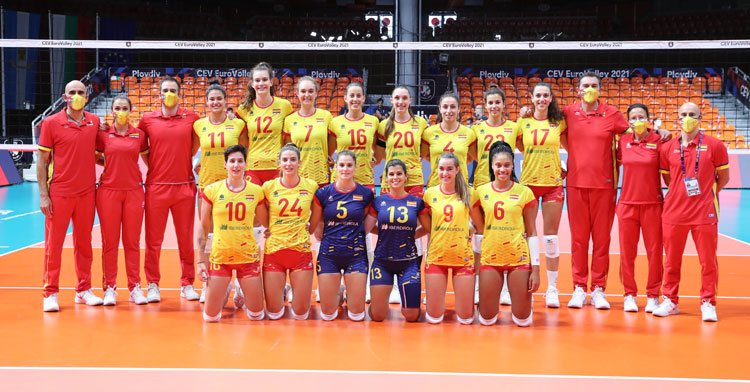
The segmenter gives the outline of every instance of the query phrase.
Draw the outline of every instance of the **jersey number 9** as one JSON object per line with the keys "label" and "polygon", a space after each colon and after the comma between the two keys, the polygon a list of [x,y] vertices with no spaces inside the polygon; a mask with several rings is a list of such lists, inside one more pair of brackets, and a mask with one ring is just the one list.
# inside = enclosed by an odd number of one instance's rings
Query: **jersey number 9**
{"label": "jersey number 9", "polygon": [[453,206],[449,204],[447,204],[444,208],[443,214],[444,216],[444,221],[447,222],[451,222],[453,219]]}

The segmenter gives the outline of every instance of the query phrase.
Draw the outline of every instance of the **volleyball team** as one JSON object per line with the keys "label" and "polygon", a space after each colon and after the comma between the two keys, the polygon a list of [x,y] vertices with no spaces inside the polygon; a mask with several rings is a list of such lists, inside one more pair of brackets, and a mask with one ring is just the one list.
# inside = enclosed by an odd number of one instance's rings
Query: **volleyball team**
{"label": "volleyball team", "polygon": [[[113,124],[101,124],[97,116],[84,111],[87,96],[84,84],[74,80],[65,87],[66,109],[44,120],[39,141],[38,171],[41,210],[45,214],[44,311],[56,311],[62,244],[72,219],[77,279],[75,303],[115,305],[118,247],[122,239],[130,301],[140,305],[160,301],[160,252],[170,212],[177,237],[181,268],[181,298],[205,301],[203,317],[206,322],[218,322],[234,287],[234,306],[245,310],[249,320],[282,319],[288,301],[291,319],[306,320],[311,311],[313,275],[317,274],[320,319],[334,321],[343,302],[350,321],[387,319],[390,300],[395,297],[407,322],[422,320],[435,324],[443,320],[448,279],[452,280],[457,321],[464,324],[496,325],[500,304],[511,305],[513,323],[521,327],[533,324],[532,295],[540,286],[540,253],[544,253],[547,282],[545,306],[558,309],[559,225],[567,192],[574,290],[568,308],[583,308],[590,291],[590,303],[598,309],[610,309],[605,293],[609,268],[610,230],[617,214],[620,246],[620,276],[625,289],[624,311],[639,311],[634,273],[639,236],[642,232],[648,260],[646,312],[662,317],[679,313],[678,296],[682,258],[688,232],[693,236],[701,265],[701,309],[703,321],[716,321],[718,195],[729,179],[727,148],[718,140],[699,131],[700,108],[689,101],[678,108],[682,131],[679,137],[651,128],[647,106],[634,103],[625,116],[599,98],[600,78],[587,72],[578,79],[579,102],[561,109],[549,84],[539,83],[531,90],[533,108],[523,108],[516,123],[506,117],[504,91],[491,87],[483,96],[488,119],[468,128],[459,122],[459,97],[450,91],[441,96],[436,126],[412,114],[410,90],[398,85],[391,94],[392,111],[384,121],[363,112],[365,94],[363,85],[354,81],[345,88],[346,114],[335,117],[315,106],[318,87],[315,79],[301,76],[294,87],[301,107],[295,113],[289,101],[274,96],[273,71],[266,62],[253,67],[247,93],[235,114],[227,114],[227,92],[215,81],[206,88],[207,115],[204,119],[180,107],[180,83],[169,76],[160,80],[161,109],[145,114],[136,128],[127,122],[133,103],[123,94],[112,101]],[[100,217],[104,299],[91,292],[91,234],[95,209]],[[145,216],[146,296],[140,286],[140,234]],[[197,277],[206,283],[202,296],[196,292],[193,235],[197,232]],[[380,195],[375,197],[374,166],[385,160]],[[515,155],[523,153],[520,181],[516,178]],[[422,158],[430,162],[430,177],[423,179]],[[621,194],[617,202],[618,166],[623,174]],[[139,156],[149,169],[142,185]],[[472,186],[466,165],[477,162]],[[568,151],[567,169],[561,164],[560,147]],[[193,231],[197,192],[200,223]],[[105,166],[97,185],[94,165]],[[192,158],[200,149],[200,164],[193,168]],[[538,234],[536,222],[540,209],[543,223]],[[670,190],[663,197],[662,178]],[[593,244],[591,262],[588,257],[590,240]]]}

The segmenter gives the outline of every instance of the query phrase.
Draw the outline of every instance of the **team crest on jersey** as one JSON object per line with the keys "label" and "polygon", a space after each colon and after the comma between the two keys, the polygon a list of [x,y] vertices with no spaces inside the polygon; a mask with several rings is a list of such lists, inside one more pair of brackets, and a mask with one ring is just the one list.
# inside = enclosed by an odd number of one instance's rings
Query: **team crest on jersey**
{"label": "team crest on jersey", "polygon": [[489,199],[489,195],[484,195],[484,199],[487,200]]}
{"label": "team crest on jersey", "polygon": [[433,197],[433,203],[436,203],[437,202],[437,198],[435,197]]}
{"label": "team crest on jersey", "polygon": [[202,132],[206,132],[207,130],[206,126],[205,128],[204,126],[202,129]]}
{"label": "team crest on jersey", "polygon": [[329,196],[328,199],[329,203],[331,201],[333,201],[333,197],[331,196]]}
{"label": "team crest on jersey", "polygon": [[362,201],[363,199],[364,198],[360,195],[353,195],[352,198],[354,201]]}
{"label": "team crest on jersey", "polygon": [[345,124],[342,124],[341,127],[341,129],[345,129],[346,125],[345,127]]}
{"label": "team crest on jersey", "polygon": [[437,134],[435,134],[434,137],[435,140],[439,139],[439,135]]}
{"label": "team crest on jersey", "polygon": [[479,133],[482,134],[486,133],[485,132],[484,128],[483,128],[481,129],[480,129]]}
{"label": "team crest on jersey", "polygon": [[530,124],[527,123],[526,126],[526,128],[530,128]]}
{"label": "team crest on jersey", "polygon": [[293,126],[297,126],[298,123],[295,121],[293,122]]}
{"label": "team crest on jersey", "polygon": [[385,201],[381,201],[380,206],[386,206],[386,202]]}
{"label": "team crest on jersey", "polygon": [[278,197],[278,191],[274,191],[273,196],[274,197]]}
{"label": "team crest on jersey", "polygon": [[417,203],[414,201],[407,201],[407,203],[406,203],[408,207],[417,207]]}
{"label": "team crest on jersey", "polygon": [[219,201],[223,201],[224,199],[224,195],[222,194],[223,195],[219,195],[218,199]]}
{"label": "team crest on jersey", "polygon": [[250,111],[249,116],[253,116],[254,114],[254,112],[252,111]]}

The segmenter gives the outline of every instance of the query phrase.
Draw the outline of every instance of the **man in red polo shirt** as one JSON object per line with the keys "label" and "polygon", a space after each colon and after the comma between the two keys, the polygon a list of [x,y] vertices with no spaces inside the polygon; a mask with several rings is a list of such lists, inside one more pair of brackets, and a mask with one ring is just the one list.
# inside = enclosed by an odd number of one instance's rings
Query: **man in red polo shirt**
{"label": "man in red polo shirt", "polygon": [[47,312],[59,311],[58,298],[62,248],[68,227],[72,218],[75,266],[78,279],[75,302],[90,305],[102,305],[102,299],[91,293],[91,274],[92,256],[91,235],[95,212],[95,153],[96,139],[100,121],[98,117],[83,110],[87,100],[87,88],[79,81],[75,80],[67,83],[63,97],[67,103],[67,108],[47,118],[42,123],[37,156],[37,174],[40,196],[40,208],[45,216],[45,234],[43,310]]}
{"label": "man in red polo shirt", "polygon": [[196,185],[192,169],[191,159],[197,149],[197,144],[193,137],[193,123],[199,118],[195,113],[179,107],[180,84],[176,79],[168,76],[160,81],[161,107],[158,111],[146,113],[140,121],[138,128],[145,132],[149,142],[148,167],[146,182],[145,217],[146,245],[144,265],[148,283],[147,298],[149,302],[161,302],[159,287],[160,275],[159,265],[160,253],[169,212],[171,211],[178,243],[181,268],[181,297],[191,300],[198,300],[199,296],[192,287],[195,277],[194,260],[194,250],[192,240],[194,226]]}
{"label": "man in red polo shirt", "polygon": [[682,128],[681,137],[665,144],[660,154],[660,167],[665,183],[669,185],[669,190],[665,198],[662,220],[664,244],[666,255],[664,270],[663,286],[664,300],[652,315],[662,317],[679,313],[678,304],[678,294],[683,253],[689,232],[693,237],[702,269],[700,294],[702,303],[701,307],[702,321],[717,321],[715,306],[718,281],[718,262],[716,254],[718,237],[717,225],[719,216],[719,193],[729,181],[729,170],[727,149],[721,141],[701,132],[698,127],[701,116],[699,106],[689,102],[681,106],[678,113]]}

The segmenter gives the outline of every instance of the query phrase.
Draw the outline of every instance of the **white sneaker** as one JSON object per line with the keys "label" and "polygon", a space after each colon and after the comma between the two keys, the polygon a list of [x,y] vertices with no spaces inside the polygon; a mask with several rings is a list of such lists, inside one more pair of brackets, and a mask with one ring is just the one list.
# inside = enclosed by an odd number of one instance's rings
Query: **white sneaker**
{"label": "white sneaker", "polygon": [[650,313],[651,313],[656,309],[659,307],[659,301],[657,297],[652,297],[654,298],[649,297],[648,299],[647,297],[647,304],[645,308],[645,312]]}
{"label": "white sneaker", "polygon": [[555,287],[549,287],[544,295],[546,304],[546,307],[551,308],[560,308],[559,295],[559,290]]}
{"label": "white sneaker", "polygon": [[291,288],[290,284],[285,284],[284,291],[284,302],[288,302],[291,303],[293,298],[292,288]]}
{"label": "white sneaker", "polygon": [[623,310],[626,312],[638,312],[638,308],[636,300],[636,297],[631,295],[628,295],[624,296],[624,306]]}
{"label": "white sneaker", "polygon": [[586,293],[582,287],[576,286],[571,299],[568,303],[568,308],[582,308],[586,298]]}
{"label": "white sneaker", "polygon": [[148,301],[144,295],[141,289],[140,284],[136,284],[134,288],[130,292],[129,301],[136,304],[137,305],[142,305],[148,303]]}
{"label": "white sneaker", "polygon": [[711,304],[710,300],[703,300],[701,305],[702,321],[709,321],[714,322],[718,321],[715,306]]}
{"label": "white sneaker", "polygon": [[150,303],[160,302],[161,301],[160,292],[159,286],[155,283],[149,283],[147,291],[147,301]]}
{"label": "white sneaker", "polygon": [[77,292],[75,298],[75,303],[80,304],[86,304],[90,306],[95,306],[102,305],[103,302],[102,299],[93,294],[93,293],[90,289],[81,292]]}
{"label": "white sneaker", "polygon": [[204,284],[203,290],[202,288],[199,300],[199,303],[205,303],[206,292],[207,290],[206,286]]}
{"label": "white sneaker", "polygon": [[103,305],[106,306],[114,306],[116,303],[116,299],[117,293],[115,289],[115,288],[111,287],[111,286],[106,289],[103,301]]}
{"label": "white sneaker", "polygon": [[391,292],[389,296],[389,303],[392,304],[400,304],[401,302],[401,296],[397,286],[394,283],[394,285]]}
{"label": "white sneaker", "polygon": [[233,298],[233,302],[236,309],[241,309],[245,306],[245,302],[244,293],[243,293],[239,283],[238,279],[235,279],[235,281],[234,286],[235,290]]}
{"label": "white sneaker", "polygon": [[58,295],[59,294],[55,293],[48,296],[43,299],[43,311],[46,312],[58,312],[59,310],[58,299]]}
{"label": "white sneaker", "polygon": [[673,303],[669,298],[665,297],[663,301],[658,308],[653,311],[652,314],[657,317],[665,317],[671,315],[675,315],[679,313],[678,305]]}
{"label": "white sneaker", "polygon": [[200,296],[197,292],[195,292],[193,285],[185,285],[181,287],[181,291],[180,296],[190,301],[194,301],[199,300]]}
{"label": "white sneaker", "polygon": [[606,300],[606,296],[603,290],[600,287],[596,286],[595,287],[591,294],[590,304],[595,306],[597,310],[598,309],[607,310],[605,309],[610,309],[610,303]]}

